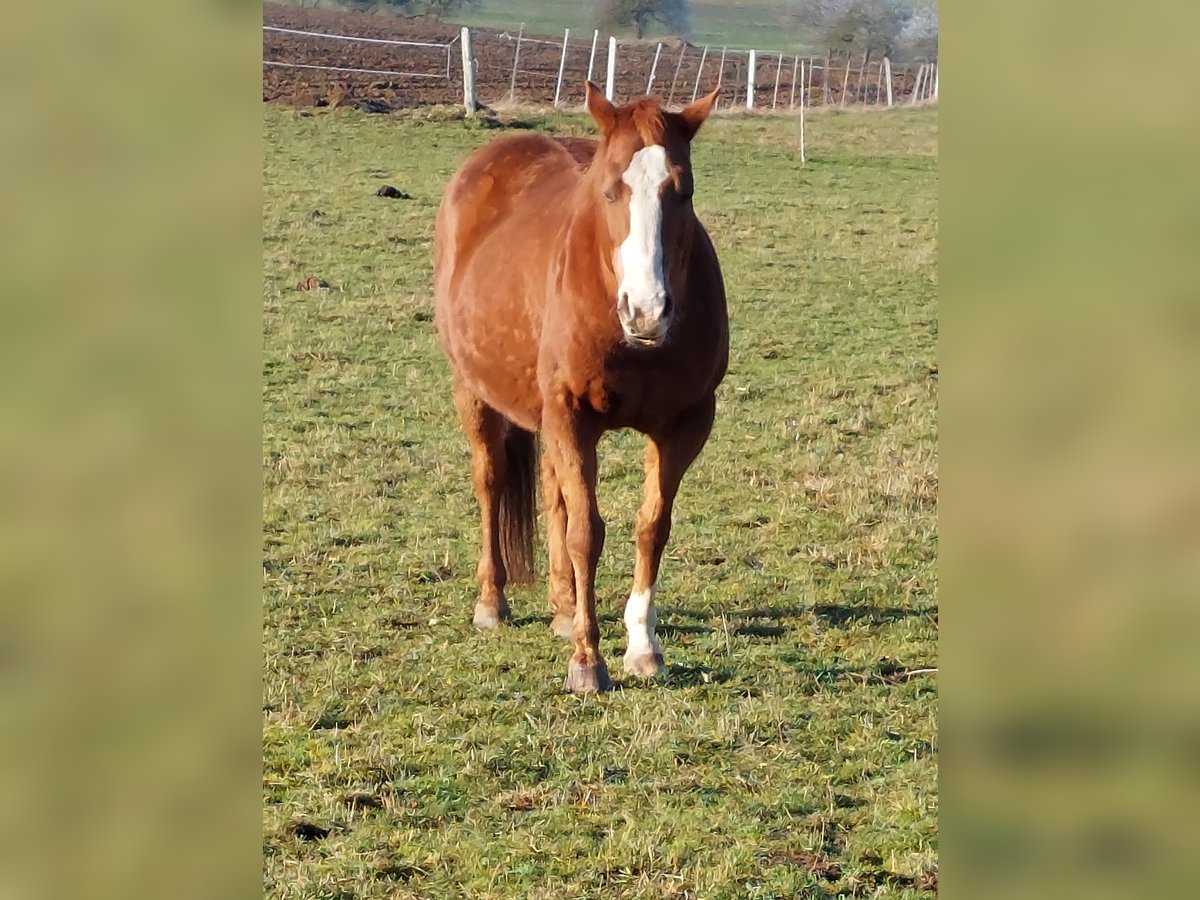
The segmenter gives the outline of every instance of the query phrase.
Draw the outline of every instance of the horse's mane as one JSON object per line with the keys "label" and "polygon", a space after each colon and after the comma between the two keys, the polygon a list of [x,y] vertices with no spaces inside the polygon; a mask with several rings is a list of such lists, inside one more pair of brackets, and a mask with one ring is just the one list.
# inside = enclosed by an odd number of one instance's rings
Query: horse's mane
{"label": "horse's mane", "polygon": [[644,97],[620,110],[619,115],[623,118],[626,114],[631,118],[634,126],[645,145],[663,144],[665,135],[666,125],[659,99],[652,97]]}

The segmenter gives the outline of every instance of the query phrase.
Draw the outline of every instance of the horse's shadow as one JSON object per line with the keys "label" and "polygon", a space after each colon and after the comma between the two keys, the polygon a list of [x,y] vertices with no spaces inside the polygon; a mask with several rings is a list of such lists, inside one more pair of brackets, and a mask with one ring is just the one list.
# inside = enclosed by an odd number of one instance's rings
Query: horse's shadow
{"label": "horse's shadow", "polygon": [[[738,623],[729,629],[731,634],[758,637],[778,637],[787,631],[789,620],[812,616],[826,626],[841,628],[858,623],[878,625],[927,616],[936,626],[938,619],[937,605],[908,608],[851,602],[840,604],[831,604],[768,606],[732,609],[722,613],[703,612],[691,609],[663,607],[657,633],[664,635],[695,635],[712,634],[732,622]],[[518,628],[534,625],[549,627],[551,617],[547,612],[514,617],[509,624]],[[598,615],[598,621],[607,624],[622,623],[621,613],[607,612]],[[680,618],[691,622],[679,622]]]}
{"label": "horse's shadow", "polygon": [[856,623],[866,623],[877,625],[919,617],[929,617],[936,624],[938,610],[936,606],[908,608],[852,604],[816,604],[809,611],[825,625],[839,628]]}

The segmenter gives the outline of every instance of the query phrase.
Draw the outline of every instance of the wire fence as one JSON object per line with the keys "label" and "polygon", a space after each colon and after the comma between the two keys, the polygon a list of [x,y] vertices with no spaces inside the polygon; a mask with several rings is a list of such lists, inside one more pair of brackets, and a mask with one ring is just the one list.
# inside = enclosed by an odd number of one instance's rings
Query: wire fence
{"label": "wire fence", "polygon": [[[830,107],[884,107],[936,100],[939,91],[937,61],[895,66],[887,59],[842,55],[810,56],[693,45],[680,41],[621,43],[594,30],[580,39],[567,30],[561,39],[526,36],[523,23],[514,31],[465,30],[442,41],[399,40],[311,31],[264,25],[264,99],[287,99],[289,77],[311,94],[335,85],[346,95],[390,100],[390,108],[468,101],[463,46],[468,48],[473,69],[474,105],[519,104],[569,106],[583,102],[585,80],[604,83],[606,94],[617,103],[653,92],[674,106],[686,103],[720,84],[724,88],[717,107],[762,111]],[[314,73],[328,73],[323,83]]]}

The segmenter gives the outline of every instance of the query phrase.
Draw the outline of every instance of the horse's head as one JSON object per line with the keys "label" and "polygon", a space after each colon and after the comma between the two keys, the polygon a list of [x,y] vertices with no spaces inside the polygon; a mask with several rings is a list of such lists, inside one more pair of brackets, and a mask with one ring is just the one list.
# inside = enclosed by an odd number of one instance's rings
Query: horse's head
{"label": "horse's head", "polygon": [[720,88],[677,113],[664,111],[656,99],[645,98],[619,108],[607,100],[597,86],[587,83],[586,103],[604,138],[591,167],[589,182],[605,223],[617,286],[614,301],[626,342],[634,346],[657,347],[665,341],[673,314],[673,294],[683,286],[696,224],[691,202],[693,183],[690,159],[690,142],[712,109]]}

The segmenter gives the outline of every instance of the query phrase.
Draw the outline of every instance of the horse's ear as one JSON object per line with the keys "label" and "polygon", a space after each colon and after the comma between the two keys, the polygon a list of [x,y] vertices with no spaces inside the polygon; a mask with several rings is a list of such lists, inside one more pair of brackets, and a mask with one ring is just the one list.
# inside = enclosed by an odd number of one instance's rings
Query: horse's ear
{"label": "horse's ear", "polygon": [[689,139],[694,136],[709,115],[721,91],[720,84],[709,94],[693,102],[683,109],[679,114],[680,119],[687,131]]}
{"label": "horse's ear", "polygon": [[615,106],[605,97],[601,89],[589,80],[586,84],[585,93],[588,111],[596,122],[602,134],[607,135],[615,127],[617,119]]}

